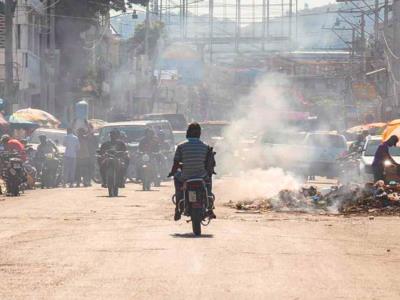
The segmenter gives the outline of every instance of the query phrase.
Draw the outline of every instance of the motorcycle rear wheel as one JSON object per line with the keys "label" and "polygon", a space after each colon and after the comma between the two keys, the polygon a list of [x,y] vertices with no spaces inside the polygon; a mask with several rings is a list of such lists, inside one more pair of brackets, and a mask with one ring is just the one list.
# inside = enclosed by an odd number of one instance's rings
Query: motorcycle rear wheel
{"label": "motorcycle rear wheel", "polygon": [[109,197],[114,197],[118,196],[118,188],[116,176],[115,172],[109,172],[107,175],[107,185],[108,189]]}
{"label": "motorcycle rear wheel", "polygon": [[193,209],[192,207],[191,212],[191,216],[192,226],[193,232],[195,236],[200,236],[201,234],[201,224],[203,213],[202,214],[202,209],[198,208]]}

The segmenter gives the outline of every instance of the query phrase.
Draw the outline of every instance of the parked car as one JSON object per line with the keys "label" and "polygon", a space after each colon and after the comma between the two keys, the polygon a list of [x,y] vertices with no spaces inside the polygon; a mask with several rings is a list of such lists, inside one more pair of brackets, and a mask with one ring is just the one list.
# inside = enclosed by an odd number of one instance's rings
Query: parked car
{"label": "parked car", "polygon": [[303,166],[305,174],[312,176],[325,176],[329,178],[338,177],[340,172],[337,159],[346,155],[348,150],[346,138],[342,135],[332,132],[317,132],[313,133],[308,133],[305,138],[304,142],[304,146],[302,151],[299,149],[304,157],[305,166],[304,164]]}
{"label": "parked car", "polygon": [[[365,182],[369,182],[373,181],[373,176],[372,165],[374,158],[375,153],[378,147],[382,141],[382,136],[368,136],[362,150],[360,162],[360,173],[361,179]],[[400,163],[400,147],[389,147],[389,151],[391,155],[396,162]]]}
{"label": "parked car", "polygon": [[59,129],[37,128],[32,134],[28,140],[29,145],[31,145],[34,150],[37,150],[37,148],[40,143],[39,136],[44,135],[50,140],[54,142],[56,145],[60,153],[63,154],[65,151],[65,147],[63,146],[63,142],[64,138],[67,134],[66,130],[60,129]]}
{"label": "parked car", "polygon": [[258,139],[258,144],[261,145],[262,151],[261,155],[262,157],[263,167],[278,167],[293,171],[297,168],[298,162],[304,159],[302,150],[306,134],[305,132],[273,130],[267,132]]}

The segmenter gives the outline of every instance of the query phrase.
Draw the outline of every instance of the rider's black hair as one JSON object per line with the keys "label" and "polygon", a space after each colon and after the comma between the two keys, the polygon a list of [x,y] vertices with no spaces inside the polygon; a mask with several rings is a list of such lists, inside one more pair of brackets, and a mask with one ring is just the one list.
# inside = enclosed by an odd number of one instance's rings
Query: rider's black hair
{"label": "rider's black hair", "polygon": [[201,134],[201,129],[200,125],[196,122],[189,124],[186,135],[186,138],[200,138]]}

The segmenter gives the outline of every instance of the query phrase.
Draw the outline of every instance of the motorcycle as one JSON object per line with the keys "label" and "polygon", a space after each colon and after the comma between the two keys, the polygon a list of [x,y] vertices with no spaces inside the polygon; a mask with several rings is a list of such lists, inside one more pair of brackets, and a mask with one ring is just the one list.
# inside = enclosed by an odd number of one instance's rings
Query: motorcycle
{"label": "motorcycle", "polygon": [[157,171],[156,163],[154,155],[153,155],[146,153],[141,153],[140,156],[140,162],[139,169],[138,171],[140,175],[139,176],[142,182],[143,190],[144,191],[150,191],[152,183],[156,186],[160,186],[161,181],[159,175]]}
{"label": "motorcycle", "polygon": [[215,197],[212,193],[210,194],[208,190],[206,181],[200,177],[195,179],[191,179],[184,182],[183,189],[183,199],[176,199],[175,194],[172,199],[173,202],[178,201],[180,213],[191,218],[192,226],[193,233],[197,236],[201,236],[201,226],[208,226],[212,218],[210,214],[210,209],[214,208]]}
{"label": "motorcycle", "polygon": [[44,160],[42,164],[41,177],[41,188],[54,188],[58,186],[61,182],[62,176],[62,161],[59,155],[57,154],[52,153],[49,153],[45,154]]}
{"label": "motorcycle", "polygon": [[6,185],[7,194],[11,196],[19,196],[21,189],[21,185],[27,181],[26,173],[23,167],[23,162],[19,155],[14,153],[6,153],[1,154],[2,164],[3,164],[2,169],[2,177],[5,181]]}
{"label": "motorcycle", "polygon": [[117,151],[109,150],[101,156],[101,164],[105,164],[106,172],[106,184],[108,189],[109,197],[118,197],[120,185],[124,182],[125,178],[121,178],[121,172],[124,167],[125,162],[123,161],[122,157],[128,154],[124,151]]}

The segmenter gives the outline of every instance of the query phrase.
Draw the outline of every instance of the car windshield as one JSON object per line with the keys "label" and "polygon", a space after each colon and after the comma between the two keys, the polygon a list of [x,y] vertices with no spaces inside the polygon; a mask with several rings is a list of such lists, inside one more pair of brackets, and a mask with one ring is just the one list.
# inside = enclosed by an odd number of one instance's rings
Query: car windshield
{"label": "car windshield", "polygon": [[[371,140],[367,142],[366,148],[364,154],[364,156],[374,156],[378,147],[381,143],[381,141],[379,140]],[[390,147],[389,150],[390,155],[393,156],[400,156],[400,147]]]}
{"label": "car windshield", "polygon": [[313,134],[309,136],[307,140],[307,144],[314,147],[329,148],[347,148],[346,143],[344,137],[340,136],[341,135],[327,134]]}
{"label": "car windshield", "polygon": [[137,125],[133,125],[131,126],[124,126],[110,127],[106,127],[102,128],[99,136],[100,138],[100,142],[103,143],[109,140],[109,134],[112,130],[117,129],[121,132],[121,134],[125,136],[124,141],[129,143],[138,142],[145,136],[146,127],[144,126]]}
{"label": "car windshield", "polygon": [[30,143],[35,144],[39,144],[40,142],[39,137],[40,135],[44,135],[50,140],[57,144],[62,144],[63,142],[64,137],[66,136],[66,132],[59,131],[61,132],[53,131],[46,131],[36,130],[31,136],[29,140]]}

